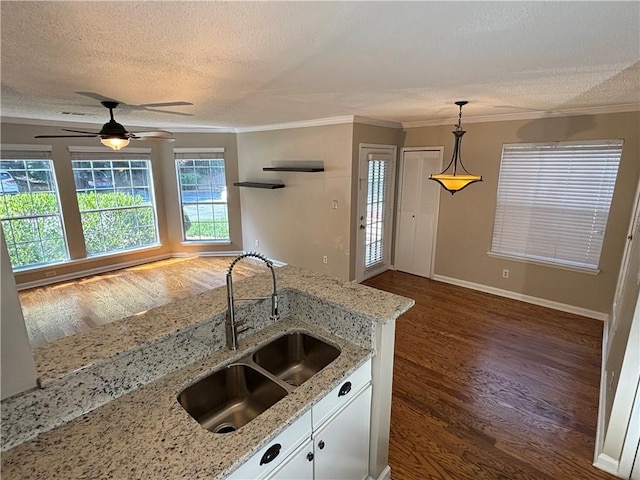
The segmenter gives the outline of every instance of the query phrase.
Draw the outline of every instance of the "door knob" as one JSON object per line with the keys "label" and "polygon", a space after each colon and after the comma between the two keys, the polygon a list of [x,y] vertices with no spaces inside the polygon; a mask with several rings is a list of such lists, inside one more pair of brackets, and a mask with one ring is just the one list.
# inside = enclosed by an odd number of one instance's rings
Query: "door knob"
{"label": "door knob", "polygon": [[367,227],[364,225],[360,225],[359,229],[360,227],[360,229],[364,229]]}

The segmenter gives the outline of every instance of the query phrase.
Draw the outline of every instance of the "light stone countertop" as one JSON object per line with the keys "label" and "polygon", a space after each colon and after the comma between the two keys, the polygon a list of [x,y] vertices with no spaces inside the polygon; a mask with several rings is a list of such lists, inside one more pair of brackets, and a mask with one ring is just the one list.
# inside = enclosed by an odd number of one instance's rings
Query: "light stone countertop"
{"label": "light stone countertop", "polygon": [[[39,381],[43,385],[117,354],[137,348],[144,344],[172,334],[181,329],[210,320],[215,311],[223,315],[226,308],[226,288],[217,288],[198,295],[173,302],[119,321],[99,326],[83,333],[63,338],[55,342],[36,348],[34,354]],[[392,321],[414,304],[410,299],[288,265],[276,270],[278,290],[292,290],[320,298],[325,302],[352,312],[376,322]],[[266,273],[234,282],[235,297],[256,296],[267,296],[271,294],[271,277]]]}
{"label": "light stone countertop", "polygon": [[[14,440],[2,454],[2,479],[126,479],[223,478],[309,409],[344,378],[374,354],[376,324],[391,322],[414,304],[410,299],[288,266],[277,270],[278,291],[282,299],[281,320],[275,323],[263,321],[266,302],[247,308],[244,314],[261,319],[251,321],[254,333],[241,337],[241,348],[233,353],[221,347],[226,290],[220,288],[108,325],[51,347],[38,357],[44,380],[38,401],[15,399],[3,407],[3,422],[25,419],[37,436],[7,428]],[[175,396],[188,384],[243,357],[271,339],[293,329],[306,331],[340,347],[342,353],[335,361],[248,424],[233,433],[221,435],[207,431],[188,415],[178,403]],[[39,414],[20,415],[21,411],[36,412],[47,406],[45,392],[63,389],[69,377],[80,383],[94,376],[98,382],[85,384],[79,413],[70,413],[58,423],[38,430]],[[234,283],[234,293],[239,297],[271,294],[270,276],[258,275]],[[122,387],[115,361],[126,365],[128,375],[138,375],[136,383]],[[100,384],[106,369],[114,370],[116,381]],[[64,404],[65,396],[55,393],[55,401]],[[154,361],[166,361],[167,365],[156,367]],[[134,368],[139,362],[146,363],[144,367]],[[54,416],[57,406],[48,413]],[[93,373],[98,367],[100,375]]]}
{"label": "light stone countertop", "polygon": [[[203,360],[185,367],[70,422],[9,450],[2,455],[2,476],[3,480],[14,479],[50,480],[59,479],[191,479],[220,479],[236,468],[254,452],[283,430],[338,384],[346,376],[371,357],[371,352],[325,332],[307,323],[290,317],[242,340],[242,348],[232,355],[226,350],[217,351]],[[220,435],[207,431],[188,415],[176,400],[177,393],[193,381],[238,359],[274,337],[292,330],[302,330],[324,339],[340,347],[342,353],[335,361],[255,419],[235,432]]]}

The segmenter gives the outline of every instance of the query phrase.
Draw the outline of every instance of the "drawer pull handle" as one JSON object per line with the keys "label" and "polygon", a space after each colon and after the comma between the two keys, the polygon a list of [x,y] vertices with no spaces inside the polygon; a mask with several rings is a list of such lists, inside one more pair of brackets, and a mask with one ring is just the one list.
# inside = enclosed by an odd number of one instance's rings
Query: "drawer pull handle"
{"label": "drawer pull handle", "polygon": [[347,382],[340,388],[338,396],[343,396],[347,394],[351,391],[352,386],[351,382]]}
{"label": "drawer pull handle", "polygon": [[314,458],[314,454],[311,452],[309,452],[306,457],[308,461],[312,462]]}
{"label": "drawer pull handle", "polygon": [[269,463],[275,459],[278,455],[279,454],[281,449],[281,445],[279,444],[275,444],[269,448],[264,454],[261,459],[260,464],[261,465]]}
{"label": "drawer pull handle", "polygon": [[324,441],[321,440],[318,444],[319,449],[323,449],[325,445]]}

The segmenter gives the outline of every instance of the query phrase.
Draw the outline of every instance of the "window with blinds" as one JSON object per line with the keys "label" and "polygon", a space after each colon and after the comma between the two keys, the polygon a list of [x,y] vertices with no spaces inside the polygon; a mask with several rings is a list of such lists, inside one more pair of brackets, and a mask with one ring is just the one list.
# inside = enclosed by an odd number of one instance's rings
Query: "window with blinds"
{"label": "window with blinds", "polygon": [[385,247],[383,235],[384,231],[384,225],[386,218],[385,214],[387,198],[388,184],[388,164],[389,160],[383,159],[375,159],[371,154],[368,163],[368,174],[367,179],[368,185],[366,205],[365,234],[365,269],[370,268],[384,261]]}
{"label": "window with blinds", "polygon": [[2,146],[0,168],[0,219],[11,263],[14,270],[36,267],[65,261],[69,258],[57,186],[50,149],[39,149],[36,145],[29,149],[6,149]]}
{"label": "window with blinds", "polygon": [[503,148],[491,249],[491,254],[593,271],[597,271],[623,144],[622,140],[545,143],[537,144],[505,144]]}
{"label": "window with blinds", "polygon": [[224,150],[214,148],[210,150],[194,149],[174,149],[183,224],[183,241],[188,242],[201,242],[230,241]]}

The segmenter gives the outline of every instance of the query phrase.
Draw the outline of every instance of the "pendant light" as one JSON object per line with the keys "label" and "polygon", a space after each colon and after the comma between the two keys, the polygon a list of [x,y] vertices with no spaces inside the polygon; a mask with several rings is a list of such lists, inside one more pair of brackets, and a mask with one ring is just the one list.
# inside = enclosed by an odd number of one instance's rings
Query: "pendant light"
{"label": "pendant light", "polygon": [[[456,130],[452,132],[455,137],[454,149],[452,158],[445,170],[438,174],[431,174],[428,178],[439,183],[446,190],[453,194],[474,182],[482,181],[482,176],[470,174],[463,165],[460,152],[462,136],[467,132],[461,128],[462,107],[468,103],[467,101],[458,101],[454,103],[459,106],[459,118],[456,126]],[[461,169],[465,173],[458,173],[458,163]],[[449,169],[453,166],[452,173],[448,173]]]}

